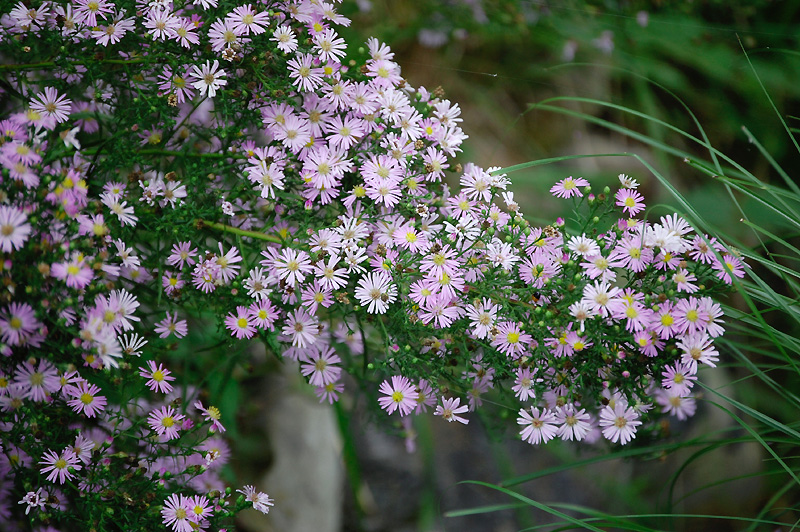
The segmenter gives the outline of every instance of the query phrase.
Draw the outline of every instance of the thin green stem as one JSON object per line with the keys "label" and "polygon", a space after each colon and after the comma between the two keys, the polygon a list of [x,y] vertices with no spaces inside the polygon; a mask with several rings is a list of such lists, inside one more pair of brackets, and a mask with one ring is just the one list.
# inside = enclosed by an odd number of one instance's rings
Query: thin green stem
{"label": "thin green stem", "polygon": [[195,225],[199,228],[207,227],[225,232],[231,233],[240,236],[245,236],[260,240],[267,241],[280,244],[285,243],[284,240],[274,235],[245,230],[224,224],[200,219],[195,219]]}

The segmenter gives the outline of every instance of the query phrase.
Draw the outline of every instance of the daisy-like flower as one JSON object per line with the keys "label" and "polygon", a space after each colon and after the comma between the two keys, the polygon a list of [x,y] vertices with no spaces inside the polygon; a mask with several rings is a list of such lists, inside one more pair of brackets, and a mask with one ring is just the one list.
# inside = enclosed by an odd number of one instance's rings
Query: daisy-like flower
{"label": "daisy-like flower", "polygon": [[168,406],[164,406],[159,409],[152,411],[148,417],[148,425],[160,436],[164,436],[166,440],[171,440],[179,437],[180,422],[184,419],[183,415],[177,413],[174,408]]}
{"label": "daisy-like flower", "polygon": [[57,90],[51,87],[46,87],[43,92],[37,94],[35,98],[30,104],[31,109],[55,120],[56,123],[61,123],[67,121],[72,102],[63,95],[59,95]]}
{"label": "daisy-like flower", "polygon": [[67,480],[73,480],[74,474],[69,470],[77,471],[83,469],[80,461],[72,450],[66,449],[60,455],[51,450],[45,452],[39,464],[46,466],[41,469],[41,473],[48,473],[46,480],[50,482],[57,482],[62,485]]}
{"label": "daisy-like flower", "polygon": [[627,213],[631,216],[635,216],[640,212],[645,209],[644,197],[638,191],[628,188],[622,188],[616,194],[616,205],[623,208],[623,211]]}
{"label": "daisy-like flower", "polygon": [[556,409],[556,422],[558,426],[557,435],[564,440],[574,441],[579,441],[583,440],[592,428],[590,415],[583,409],[577,410],[573,404],[570,403]]}
{"label": "daisy-like flower", "polygon": [[337,401],[338,401],[339,395],[344,391],[344,385],[340,382],[336,382],[323,386],[315,388],[315,395],[320,399],[320,403],[327,402],[331,405]]}
{"label": "daisy-like flower", "polygon": [[183,48],[190,48],[194,45],[198,44],[200,39],[198,35],[195,32],[197,28],[189,18],[183,17],[178,17],[179,23],[171,32],[170,37],[177,40]]}
{"label": "daisy-like flower", "polygon": [[239,35],[260,34],[266,32],[266,27],[269,23],[269,15],[265,10],[257,14],[250,3],[249,4],[235,8],[225,19],[232,23],[234,31]]}
{"label": "daisy-like flower", "polygon": [[540,378],[536,378],[535,376],[539,368],[529,369],[531,368],[521,368],[516,370],[516,376],[515,385],[511,388],[515,393],[515,397],[522,401],[533,399],[535,399],[535,394],[534,387],[535,383],[540,382],[544,379]]}
{"label": "daisy-like flower", "polygon": [[255,326],[251,321],[251,314],[248,308],[244,306],[236,306],[236,314],[229,313],[225,319],[225,327],[231,331],[231,335],[236,337],[238,340],[244,338],[249,339],[253,337],[257,330]]}
{"label": "daisy-like flower", "polygon": [[201,401],[196,401],[193,406],[200,410],[205,420],[212,423],[211,431],[225,432],[226,430],[220,421],[221,417],[221,412],[217,407],[213,406],[206,408],[203,405]]}
{"label": "daisy-like flower", "polygon": [[165,500],[161,512],[163,524],[171,526],[173,531],[178,532],[190,532],[194,529],[190,517],[190,513],[192,509],[190,505],[191,500],[183,495],[173,493]]}
{"label": "daisy-like flower", "polygon": [[625,401],[621,400],[617,400],[612,408],[610,404],[604,407],[600,414],[599,426],[602,427],[602,433],[604,437],[614,443],[618,442],[623,445],[631,441],[634,437],[638,426],[643,423],[638,419],[639,415],[633,408],[629,407]]}
{"label": "daisy-like flower", "polygon": [[65,387],[64,392],[73,399],[67,400],[67,405],[72,407],[75,412],[82,413],[91,419],[106,408],[107,401],[105,397],[96,394],[101,391],[99,387],[82,379],[77,385]]}
{"label": "daisy-like flower", "polygon": [[166,338],[173,334],[178,338],[184,337],[188,332],[187,320],[177,320],[177,312],[174,312],[171,316],[168,311],[166,314],[166,318],[157,323],[154,332],[158,333],[160,338]]}
{"label": "daisy-like flower", "polygon": [[458,415],[459,414],[466,413],[470,408],[466,405],[460,405],[460,398],[456,397],[456,398],[442,398],[442,404],[437,406],[433,415],[440,416],[448,422],[457,421],[463,424],[468,424],[469,420]]}
{"label": "daisy-like flower", "polygon": [[577,255],[582,257],[595,256],[600,254],[600,249],[598,243],[593,239],[587,237],[584,235],[571,237],[567,245],[568,249]]}
{"label": "daisy-like flower", "polygon": [[243,494],[246,500],[252,503],[254,509],[264,514],[268,514],[270,510],[270,507],[274,505],[274,501],[264,492],[258,492],[254,486],[250,485],[245,485],[242,490],[235,490],[238,492]]}
{"label": "daisy-like flower", "polygon": [[19,385],[24,391],[24,397],[37,402],[45,401],[49,394],[59,390],[58,373],[54,365],[44,358],[41,358],[36,365],[30,361],[26,361],[17,367],[17,372],[13,379],[14,384]]}
{"label": "daisy-like flower", "polygon": [[167,264],[168,264],[182,269],[186,263],[190,266],[194,265],[196,262],[194,258],[197,254],[197,248],[192,249],[192,244],[189,242],[180,242],[173,245],[171,254],[167,258]]}
{"label": "daisy-like flower", "polygon": [[210,501],[205,495],[195,495],[190,498],[187,498],[187,506],[189,509],[189,517],[192,522],[197,524],[202,522],[208,516],[212,515],[212,508],[209,507]]}
{"label": "daisy-like flower", "polygon": [[301,366],[301,373],[305,376],[309,376],[309,383],[317,387],[325,386],[339,380],[342,369],[338,364],[342,363],[340,358],[331,347],[327,347],[315,351],[306,357]]}
{"label": "daisy-like flower", "polygon": [[180,27],[180,20],[167,9],[151,9],[147,14],[144,24],[153,40],[164,40],[172,36],[177,28]]}
{"label": "daisy-like flower", "polygon": [[12,346],[19,345],[25,342],[42,324],[36,317],[33,308],[26,303],[21,303],[12,302],[0,316],[0,340]]}
{"label": "daisy-like flower", "polygon": [[169,381],[175,380],[175,377],[171,376],[171,372],[160,363],[159,363],[157,367],[155,361],[149,360],[147,368],[143,367],[138,368],[140,369],[139,375],[144,378],[148,379],[146,386],[152,391],[157,391],[166,394],[172,391],[173,388]]}
{"label": "daisy-like flower", "polygon": [[328,28],[323,31],[316,34],[313,38],[314,50],[318,55],[319,59],[323,63],[331,61],[339,61],[345,56],[346,44],[344,39],[338,36],[336,32],[332,28]]}
{"label": "daisy-like flower", "polygon": [[716,270],[716,276],[722,280],[727,284],[732,284],[732,275],[738,278],[744,278],[744,270],[743,263],[736,257],[730,254],[724,254],[720,262],[715,256],[712,265],[712,269]]}
{"label": "daisy-like flower", "polygon": [[50,2],[43,2],[38,9],[33,9],[26,6],[23,2],[19,2],[9,14],[12,19],[17,23],[17,26],[27,31],[31,29],[35,31],[44,26],[50,13]]}
{"label": "daisy-like flower", "polygon": [[292,79],[292,83],[298,87],[298,89],[304,92],[312,92],[322,85],[322,69],[313,66],[313,56],[309,54],[298,53],[296,57],[288,61],[289,74]]}
{"label": "daisy-like flower", "polygon": [[271,300],[265,298],[251,304],[249,308],[250,315],[255,325],[260,328],[267,329],[271,331],[274,330],[274,323],[279,317],[278,311],[270,301]]}
{"label": "daisy-like flower", "polygon": [[216,91],[227,84],[226,74],[224,70],[219,69],[219,61],[215,59],[211,65],[208,59],[200,69],[197,65],[192,66],[192,71],[190,75],[196,79],[191,85],[199,91],[201,95],[208,94],[208,97],[212,98],[216,95]]}
{"label": "daisy-like flower", "polygon": [[119,11],[113,17],[106,26],[96,26],[91,30],[91,35],[95,40],[97,44],[107,47],[110,44],[117,44],[127,33],[135,30],[135,19],[131,18],[123,18],[125,11]]}
{"label": "daisy-like flower", "polygon": [[518,358],[527,350],[527,346],[532,340],[532,336],[524,332],[521,328],[521,324],[510,321],[501,322],[497,327],[497,332],[492,341],[492,346],[501,352],[514,359]]}
{"label": "daisy-like flower", "polygon": [[379,387],[379,392],[385,395],[378,399],[380,406],[387,411],[388,414],[392,414],[395,410],[399,411],[401,416],[405,416],[412,412],[417,406],[417,400],[419,396],[415,386],[405,377],[401,376],[391,376],[391,384],[387,381],[383,381]]}
{"label": "daisy-like flower", "polygon": [[74,17],[75,22],[84,24],[89,27],[94,27],[98,25],[97,20],[98,14],[104,17],[113,11],[113,4],[105,0],[77,0],[77,7],[75,8]]}
{"label": "daisy-like flower", "polygon": [[681,421],[693,416],[696,410],[696,402],[694,398],[688,395],[682,395],[672,390],[666,390],[660,389],[655,392],[654,396],[656,401],[662,408],[662,413],[667,413],[676,417]]}
{"label": "daisy-like flower", "polygon": [[284,248],[281,253],[274,261],[274,267],[280,279],[284,279],[289,286],[293,286],[304,281],[305,275],[313,270],[308,254],[304,251],[300,251],[290,248]]}
{"label": "daisy-like flower", "polygon": [[52,264],[50,273],[53,277],[64,281],[68,287],[78,289],[83,289],[91,282],[94,277],[93,271],[89,268],[83,255],[78,252],[74,252],[66,262],[56,263]]}
{"label": "daisy-like flower", "polygon": [[495,324],[500,306],[493,303],[489,298],[483,298],[483,300],[476,305],[469,305],[465,307],[465,314],[471,321],[470,325],[473,333],[478,339],[484,339],[488,337]]}
{"label": "daisy-like flower", "polygon": [[390,304],[395,301],[397,294],[397,287],[393,284],[390,276],[383,271],[369,273],[360,279],[355,290],[355,297],[358,298],[361,305],[367,305],[367,312],[373,314],[384,314],[387,310]]}
{"label": "daisy-like flower", "polygon": [[320,284],[324,289],[337,290],[347,285],[348,279],[344,269],[337,269],[336,267],[341,259],[334,253],[328,258],[327,262],[321,261],[316,265],[315,273]]}
{"label": "daisy-like flower", "polygon": [[583,178],[573,178],[571,175],[570,177],[563,179],[555,184],[550,190],[551,194],[560,198],[569,198],[575,196],[582,198],[583,194],[580,190],[580,187],[585,187],[590,185],[589,181]]}
{"label": "daisy-like flower", "polygon": [[276,42],[279,50],[286,53],[292,53],[297,49],[298,43],[297,39],[291,27],[286,25],[280,25],[273,33],[273,35],[270,40]]}
{"label": "daisy-like flower", "polygon": [[682,350],[681,361],[682,363],[689,366],[690,372],[693,374],[697,372],[697,367],[698,363],[703,363],[711,367],[716,367],[716,364],[719,360],[719,354],[713,345],[713,340],[707,333],[695,333],[686,335],[676,342],[676,347]]}
{"label": "daisy-like flower", "polygon": [[27,217],[24,212],[13,206],[0,205],[0,250],[7,253],[22,248],[23,244],[28,240],[31,230],[31,226],[27,222]]}
{"label": "daisy-like flower", "polygon": [[317,340],[319,333],[318,322],[317,318],[309,314],[304,308],[300,308],[288,315],[283,328],[282,333],[291,337],[292,345],[294,347],[304,348],[314,344]]}
{"label": "daisy-like flower", "polygon": [[638,188],[639,184],[636,180],[630,177],[625,174],[618,174],[618,178],[622,187],[629,189],[634,189]]}
{"label": "daisy-like flower", "polygon": [[531,407],[530,414],[524,409],[520,409],[517,423],[523,427],[520,433],[523,440],[531,444],[537,445],[541,443],[546,443],[555,437],[558,431],[557,419],[555,413],[547,409],[540,410],[535,407]]}
{"label": "daisy-like flower", "polygon": [[679,395],[688,395],[698,377],[693,373],[691,364],[685,364],[682,362],[676,362],[675,364],[666,367],[665,371],[662,372],[663,379],[661,384],[663,388],[667,389]]}

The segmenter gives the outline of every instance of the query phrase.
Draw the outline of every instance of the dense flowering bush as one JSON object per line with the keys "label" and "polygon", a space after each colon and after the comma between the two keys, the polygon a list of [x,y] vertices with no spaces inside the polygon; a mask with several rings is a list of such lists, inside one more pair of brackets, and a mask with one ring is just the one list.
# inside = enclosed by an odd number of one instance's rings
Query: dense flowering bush
{"label": "dense flowering bush", "polygon": [[[714,366],[718,358],[712,341],[722,333],[720,305],[711,298],[744,272],[738,258],[713,238],[697,234],[676,214],[652,223],[634,217],[646,210],[635,180],[620,175],[620,189],[593,194],[587,180],[569,177],[554,185],[552,195],[574,201],[575,218],[539,228],[528,224],[503,173],[453,161],[464,138],[458,105],[445,99],[442,91],[408,86],[389,48],[375,40],[349,51],[335,27],[349,24],[333,4],[308,0],[240,4],[229,0],[78,0],[21,2],[2,15],[2,79],[0,247],[3,256],[0,295],[2,454],[0,461],[0,518],[9,530],[41,525],[60,530],[213,530],[228,526],[237,511],[250,506],[267,513],[273,500],[250,485],[234,496],[219,474],[230,453],[220,410],[209,404],[201,383],[180,378],[188,363],[169,357],[192,323],[213,320],[233,341],[259,337],[276,356],[295,360],[322,402],[336,402],[344,391],[346,373],[379,396],[376,404],[405,421],[429,409],[446,420],[466,423],[488,393],[504,413],[517,411],[522,438],[535,445],[554,439],[627,443],[665,413],[684,419],[696,411],[692,391],[699,365]],[[455,190],[444,183],[447,177],[461,181]]]}

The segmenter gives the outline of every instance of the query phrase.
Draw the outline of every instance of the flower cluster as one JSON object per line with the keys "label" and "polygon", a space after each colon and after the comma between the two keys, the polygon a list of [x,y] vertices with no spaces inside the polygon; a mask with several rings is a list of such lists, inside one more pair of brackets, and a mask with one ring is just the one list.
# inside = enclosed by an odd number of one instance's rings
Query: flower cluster
{"label": "flower cluster", "polygon": [[[552,439],[630,441],[643,422],[666,412],[682,419],[694,413],[692,390],[699,365],[713,366],[718,357],[711,342],[722,333],[720,305],[710,297],[744,273],[734,253],[672,214],[653,224],[632,218],[645,208],[634,181],[623,177],[618,193],[584,197],[589,182],[569,177],[552,188],[555,196],[578,200],[575,226],[530,227],[503,173],[453,161],[464,139],[459,108],[440,90],[410,87],[388,47],[373,38],[355,55],[335,29],[350,22],[330,3],[302,0],[242,4],[229,0],[56,0],[19,4],[0,16],[9,57],[0,130],[2,287],[0,291],[0,408],[7,417],[0,427],[0,517],[67,526],[78,515],[88,523],[108,518],[103,505],[127,509],[129,526],[152,530],[158,523],[178,531],[219,529],[245,506],[268,512],[273,500],[249,485],[234,502],[219,473],[229,456],[220,409],[202,404],[203,390],[172,372],[212,371],[236,340],[260,338],[274,355],[295,361],[322,402],[337,402],[351,375],[380,396],[377,405],[404,418],[432,410],[446,421],[465,423],[487,393],[518,414],[524,440],[537,444]],[[209,327],[188,325],[216,321],[223,349],[180,357],[184,337],[209,338]],[[662,408],[648,415],[653,399]]]}

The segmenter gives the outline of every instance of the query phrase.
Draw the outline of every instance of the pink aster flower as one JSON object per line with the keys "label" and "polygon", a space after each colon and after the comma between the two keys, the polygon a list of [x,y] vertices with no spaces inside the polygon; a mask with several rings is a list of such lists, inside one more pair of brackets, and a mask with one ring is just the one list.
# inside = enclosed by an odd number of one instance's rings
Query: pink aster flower
{"label": "pink aster flower", "polygon": [[193,66],[191,76],[197,80],[192,83],[193,87],[199,91],[202,96],[208,93],[208,98],[213,98],[221,87],[227,84],[226,74],[224,70],[219,69],[219,61],[215,59],[211,65],[207,60],[200,69],[197,65]]}
{"label": "pink aster flower", "polygon": [[468,424],[469,420],[458,415],[459,414],[466,413],[470,408],[466,405],[460,406],[460,398],[456,397],[457,398],[442,398],[442,405],[437,405],[434,415],[440,416],[448,422],[457,421],[463,424]]}
{"label": "pink aster flower", "polygon": [[251,304],[249,308],[250,316],[256,326],[265,329],[274,330],[274,323],[279,317],[278,311],[268,299],[264,298]]}
{"label": "pink aster flower", "polygon": [[338,61],[345,57],[346,49],[346,44],[344,39],[338,36],[336,32],[332,28],[328,28],[323,31],[316,34],[313,38],[314,50],[318,55],[321,62]]}
{"label": "pink aster flower", "polygon": [[23,244],[28,240],[31,229],[31,225],[27,223],[27,217],[25,213],[13,206],[2,205],[0,208],[0,250],[7,253],[17,249],[21,249]]}
{"label": "pink aster flower", "polygon": [[681,362],[689,366],[691,373],[696,373],[698,363],[703,363],[711,367],[716,367],[716,364],[719,360],[719,354],[713,345],[713,340],[707,333],[696,333],[689,334],[681,338],[676,342],[676,346],[682,351]]}
{"label": "pink aster flower", "polygon": [[165,436],[166,440],[171,440],[179,437],[180,424],[184,417],[183,415],[179,414],[172,407],[164,406],[159,409],[152,411],[148,417],[148,425],[160,436]]}
{"label": "pink aster flower", "polygon": [[555,437],[558,431],[557,419],[555,413],[547,409],[540,410],[532,406],[529,413],[524,409],[520,409],[517,423],[523,427],[520,433],[523,440],[531,444],[537,445],[541,443],[546,443]]}
{"label": "pink aster flower", "polygon": [[83,23],[90,28],[98,25],[97,20],[98,15],[105,17],[106,14],[112,13],[114,5],[106,0],[77,0],[77,6],[74,13],[74,19],[76,23]]}
{"label": "pink aster flower", "polygon": [[355,296],[359,301],[361,305],[367,305],[367,313],[376,314],[384,314],[387,310],[390,304],[396,300],[397,292],[397,287],[393,284],[390,276],[382,271],[368,273],[359,280],[355,292]]}
{"label": "pink aster flower", "polygon": [[680,395],[688,395],[698,377],[692,371],[692,365],[681,362],[677,362],[674,364],[666,367],[665,371],[662,372],[662,387]]}
{"label": "pink aster flower", "polygon": [[627,188],[622,188],[616,194],[616,205],[623,208],[623,211],[627,213],[631,216],[635,216],[640,212],[645,209],[644,197],[640,193],[633,189]]}
{"label": "pink aster flower", "polygon": [[299,308],[288,315],[283,328],[282,333],[291,337],[292,346],[302,348],[308,347],[316,342],[319,334],[318,321],[314,316],[309,314],[304,308]]}
{"label": "pink aster flower", "polygon": [[12,346],[19,345],[27,341],[42,324],[36,317],[33,308],[27,303],[21,303],[12,302],[0,316],[0,340]]}
{"label": "pink aster flower", "polygon": [[169,382],[175,380],[175,377],[171,376],[171,372],[160,363],[159,363],[157,367],[155,361],[149,360],[147,368],[143,367],[138,368],[140,369],[139,375],[144,378],[148,379],[146,386],[152,391],[157,391],[166,394],[172,391],[173,387]]}
{"label": "pink aster flower", "polygon": [[225,319],[225,325],[227,329],[231,331],[231,335],[239,339],[245,338],[248,339],[252,338],[255,334],[257,329],[251,321],[251,314],[247,307],[243,306],[236,306],[236,314],[229,313]]}
{"label": "pink aster flower", "polygon": [[163,524],[171,526],[173,531],[178,532],[190,532],[194,529],[191,522],[190,517],[191,508],[190,504],[191,500],[183,495],[172,493],[165,501],[161,511]]}
{"label": "pink aster flower", "polygon": [[336,382],[315,388],[315,395],[320,399],[320,404],[327,401],[330,405],[339,400],[339,395],[344,391],[344,384],[340,382]]}
{"label": "pink aster flower", "polygon": [[592,429],[591,418],[589,414],[583,409],[577,410],[573,404],[569,403],[562,407],[558,407],[556,411],[556,423],[558,427],[557,435],[564,440],[574,441],[582,441]]}
{"label": "pink aster flower", "polygon": [[173,334],[178,338],[184,337],[188,332],[187,320],[177,320],[177,312],[174,312],[171,316],[168,311],[166,314],[166,318],[157,323],[154,332],[158,333],[160,338],[166,338]]}
{"label": "pink aster flower", "polygon": [[180,26],[180,20],[169,9],[152,9],[147,12],[144,24],[149,31],[147,33],[154,40],[165,40],[173,35],[175,30]]}
{"label": "pink aster flower", "polygon": [[26,361],[18,366],[13,382],[24,390],[23,395],[26,398],[38,402],[45,401],[49,395],[59,389],[58,372],[54,365],[44,358],[40,358],[36,366],[30,361]]}
{"label": "pink aster flower", "polygon": [[516,370],[516,376],[515,383],[511,390],[515,392],[515,397],[522,401],[533,399],[535,399],[535,394],[534,385],[537,383],[542,381],[543,379],[534,377],[539,369],[537,368],[532,369],[528,368],[520,368]]}
{"label": "pink aster flower", "polygon": [[231,23],[234,31],[239,35],[260,34],[265,32],[269,22],[269,14],[265,11],[256,13],[251,4],[237,7],[227,15],[226,20]]}
{"label": "pink aster flower", "polygon": [[245,497],[245,499],[253,504],[253,508],[261,513],[268,514],[270,510],[270,507],[274,505],[274,501],[264,492],[258,492],[254,486],[250,485],[245,485],[242,490],[236,490],[237,492],[242,493]]}
{"label": "pink aster flower", "polygon": [[304,251],[300,251],[290,248],[284,248],[279,256],[275,259],[273,264],[267,264],[274,267],[279,278],[284,279],[289,286],[293,286],[297,283],[301,282],[305,279],[305,275],[313,270],[308,254]]}
{"label": "pink aster flower", "polygon": [[391,384],[387,381],[383,381],[379,388],[379,392],[385,395],[377,400],[381,407],[386,410],[388,414],[392,414],[397,409],[401,416],[405,416],[412,412],[415,408],[418,397],[418,393],[415,386],[405,377],[401,376],[391,376]]}
{"label": "pink aster flower", "polygon": [[305,358],[301,366],[301,373],[305,376],[309,377],[309,383],[318,387],[326,386],[340,379],[342,368],[338,365],[342,362],[340,358],[331,347],[325,347],[319,350],[316,350]]}
{"label": "pink aster flower", "polygon": [[654,397],[656,401],[662,408],[662,413],[667,413],[676,417],[681,421],[685,420],[694,415],[696,408],[696,402],[694,398],[689,395],[682,395],[672,390],[666,390],[660,389],[655,392]]}
{"label": "pink aster flower", "polygon": [[556,183],[550,190],[551,194],[560,198],[569,198],[575,196],[582,197],[584,194],[580,191],[580,187],[585,187],[591,185],[585,178],[578,178],[576,179],[571,176]]}
{"label": "pink aster flower", "polygon": [[203,405],[201,401],[196,401],[193,406],[200,410],[205,420],[212,423],[211,431],[225,432],[226,430],[220,421],[221,417],[221,412],[217,407],[213,406],[206,408]]}
{"label": "pink aster flower", "polygon": [[434,327],[439,328],[447,328],[455,320],[461,316],[461,309],[455,305],[451,305],[451,298],[443,294],[436,294],[425,300],[420,306],[420,311],[419,315],[421,322],[427,325],[433,322]]}
{"label": "pink aster flower", "polygon": [[82,465],[76,455],[70,449],[65,449],[60,455],[51,450],[45,452],[39,464],[46,466],[41,469],[41,473],[48,473],[46,480],[50,482],[57,482],[62,485],[66,480],[72,480],[75,476],[68,470],[71,468],[75,471],[82,470]]}
{"label": "pink aster flower", "polygon": [[291,27],[286,25],[281,25],[273,33],[273,35],[270,40],[276,42],[278,49],[285,53],[289,53],[293,52],[297,49],[298,43],[296,36],[295,36]]}
{"label": "pink aster flower", "polygon": [[716,276],[722,280],[727,284],[732,284],[732,275],[738,278],[744,278],[744,267],[742,261],[736,257],[730,254],[724,254],[721,261],[717,260],[715,256],[712,262],[712,269],[716,270]]}
{"label": "pink aster flower", "polygon": [[96,394],[101,391],[99,387],[82,379],[77,385],[65,387],[64,391],[71,399],[67,401],[67,405],[73,408],[74,412],[81,413],[90,418],[95,417],[97,413],[103,412],[107,403],[106,398]]}
{"label": "pink aster flower", "polygon": [[87,266],[85,258],[81,253],[75,252],[66,262],[54,263],[51,267],[51,275],[55,278],[64,281],[68,287],[78,289],[83,289],[91,282],[94,277],[93,270]]}
{"label": "pink aster flower", "polygon": [[172,248],[171,253],[167,258],[167,264],[168,264],[182,269],[186,263],[190,266],[194,265],[196,262],[194,258],[197,254],[197,248],[192,249],[192,245],[191,242],[179,242],[178,244],[174,244]]}
{"label": "pink aster flower", "polygon": [[200,40],[199,36],[195,32],[197,28],[189,18],[183,17],[178,17],[179,19],[178,25],[172,30],[170,37],[178,41],[181,46],[185,48],[190,48],[194,45],[198,44]]}
{"label": "pink aster flower", "polygon": [[192,523],[198,524],[204,521],[208,516],[212,515],[212,510],[209,499],[203,495],[195,495],[190,498],[187,498],[186,504],[189,509],[189,518]]}
{"label": "pink aster flower", "polygon": [[520,324],[512,321],[505,321],[497,325],[498,332],[492,340],[492,346],[501,352],[514,359],[518,358],[527,351],[527,346],[532,340],[532,336],[523,331]]}
{"label": "pink aster flower", "polygon": [[317,67],[313,66],[313,56],[309,54],[300,53],[294,58],[289,60],[287,64],[289,68],[289,74],[292,79],[292,83],[298,87],[298,89],[304,92],[312,92],[322,85],[322,69]]}
{"label": "pink aster flower", "polygon": [[135,30],[135,19],[131,18],[123,18],[125,12],[119,10],[105,26],[95,26],[91,31],[91,35],[99,45],[106,46],[118,43],[127,33]]}
{"label": "pink aster flower", "polygon": [[602,433],[604,437],[614,443],[618,442],[623,445],[631,441],[634,437],[638,426],[643,423],[638,419],[639,415],[633,408],[629,407],[625,401],[617,400],[614,407],[607,405],[600,413],[599,427],[602,427]]}

